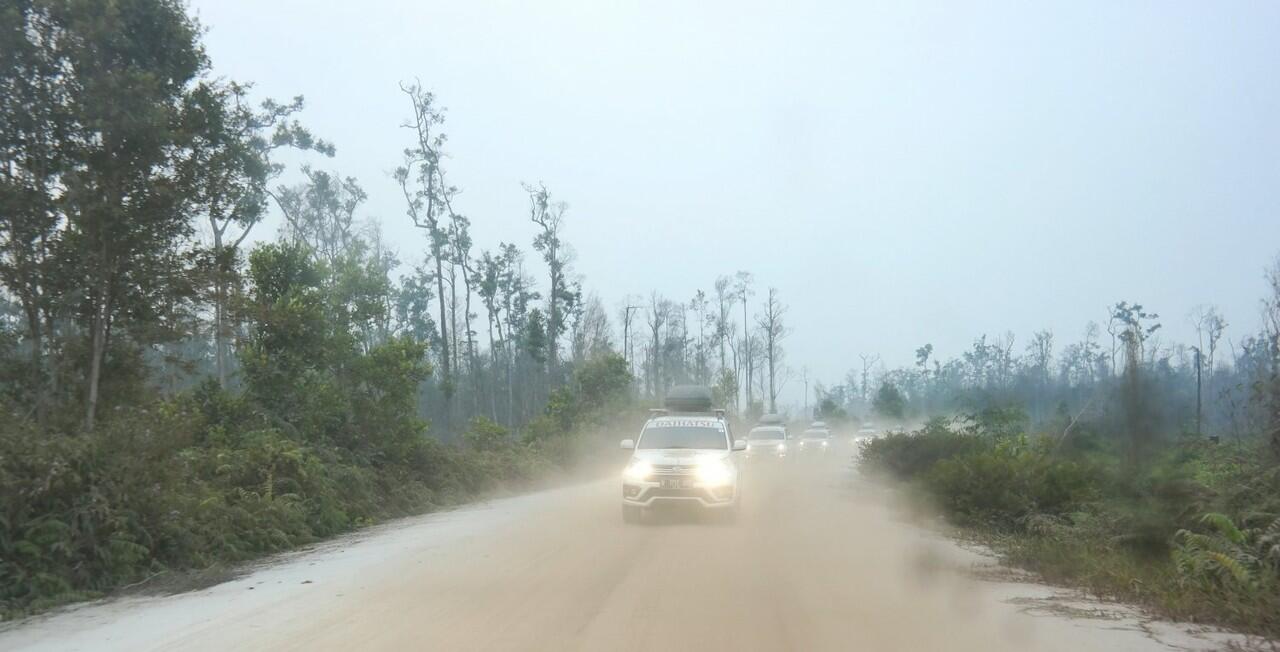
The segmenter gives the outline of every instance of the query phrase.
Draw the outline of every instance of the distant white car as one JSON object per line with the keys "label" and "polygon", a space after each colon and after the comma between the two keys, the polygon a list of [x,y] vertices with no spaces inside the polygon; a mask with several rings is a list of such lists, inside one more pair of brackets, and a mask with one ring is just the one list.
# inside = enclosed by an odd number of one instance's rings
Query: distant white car
{"label": "distant white car", "polygon": [[628,523],[639,522],[645,510],[662,505],[689,504],[716,511],[729,520],[736,518],[740,500],[738,451],[746,449],[746,441],[734,440],[727,422],[721,414],[659,414],[647,420],[637,440],[623,440],[620,447],[634,451],[623,472],[622,512],[623,520]]}
{"label": "distant white car", "polygon": [[754,428],[748,433],[746,450],[748,458],[785,458],[789,449],[787,431],[785,426],[775,425],[762,425]]}
{"label": "distant white car", "polygon": [[806,454],[824,454],[828,452],[830,448],[831,438],[831,432],[824,427],[820,428],[811,426],[802,433],[798,443],[798,453],[803,455]]}

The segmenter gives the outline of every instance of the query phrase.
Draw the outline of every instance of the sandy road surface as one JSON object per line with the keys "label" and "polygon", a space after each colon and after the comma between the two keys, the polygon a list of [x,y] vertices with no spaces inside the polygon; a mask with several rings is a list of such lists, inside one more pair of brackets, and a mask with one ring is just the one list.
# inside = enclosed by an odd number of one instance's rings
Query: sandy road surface
{"label": "sandy road surface", "polygon": [[880,491],[850,480],[841,459],[762,470],[752,475],[742,518],[735,526],[709,524],[679,514],[644,526],[623,526],[619,514],[617,481],[610,480],[496,501],[463,510],[397,522],[269,564],[241,578],[206,590],[178,596],[119,600],[68,610],[0,631],[0,649],[85,650],[917,650],[1145,650],[1212,649],[1223,639],[1135,619],[1131,615],[1086,605],[1093,618],[1069,619],[1053,614],[1051,589],[979,581],[966,571],[979,558],[900,520]]}

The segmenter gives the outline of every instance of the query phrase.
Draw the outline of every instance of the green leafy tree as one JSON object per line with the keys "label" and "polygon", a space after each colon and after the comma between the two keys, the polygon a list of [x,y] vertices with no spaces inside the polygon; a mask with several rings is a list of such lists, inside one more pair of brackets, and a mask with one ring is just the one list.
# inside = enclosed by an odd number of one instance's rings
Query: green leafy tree
{"label": "green leafy tree", "polygon": [[207,222],[213,244],[204,265],[209,277],[209,300],[214,310],[212,330],[214,335],[215,371],[219,384],[226,386],[229,362],[229,336],[232,329],[230,305],[233,291],[238,289],[239,248],[265,214],[269,183],[283,171],[283,165],[271,159],[273,152],[279,148],[309,149],[332,157],[334,149],[331,144],[317,139],[293,117],[303,106],[303,98],[296,97],[286,105],[267,99],[255,107],[247,98],[251,85],[230,82],[202,82],[187,96],[184,120],[192,136],[191,155],[183,161],[181,172],[192,189],[191,204]]}
{"label": "green leafy tree", "polygon": [[26,187],[57,189],[54,197],[34,202],[37,211],[46,214],[53,206],[62,225],[60,248],[70,256],[67,287],[83,288],[76,312],[87,336],[84,376],[85,427],[94,428],[100,399],[100,383],[108,350],[128,336],[164,319],[156,308],[173,304],[156,298],[172,290],[171,279],[181,274],[182,258],[176,249],[192,232],[186,205],[191,192],[190,182],[179,173],[191,151],[192,136],[185,119],[186,101],[194,81],[208,66],[197,38],[199,29],[177,0],[131,0],[108,3],[71,0],[23,3],[6,15],[17,20],[7,34],[21,33],[42,53],[34,57],[58,69],[58,93],[34,98],[53,104],[35,109],[38,115],[57,115],[57,132],[47,135],[59,149],[57,183],[34,182]]}
{"label": "green leafy tree", "polygon": [[893,383],[883,382],[874,397],[872,406],[875,413],[885,418],[900,420],[905,417],[906,407],[906,401],[900,390]]}
{"label": "green leafy tree", "polygon": [[74,162],[71,153],[63,145],[77,125],[71,110],[72,90],[64,81],[65,54],[52,44],[59,42],[64,26],[53,14],[54,8],[29,1],[12,3],[0,12],[0,52],[6,53],[0,59],[0,282],[17,302],[26,331],[15,335],[15,342],[24,341],[28,350],[28,367],[20,372],[39,423],[45,424],[56,379],[50,358],[54,353],[54,321],[66,313],[58,298],[64,285],[55,280],[66,263],[62,243],[66,217],[59,204],[59,184]]}
{"label": "green leafy tree", "polygon": [[530,198],[530,220],[540,228],[533,242],[534,249],[541,253],[549,274],[549,288],[547,297],[546,324],[546,357],[551,383],[554,387],[559,382],[559,340],[566,327],[566,320],[578,298],[566,282],[569,258],[561,236],[567,204],[563,202],[553,201],[550,193],[543,184],[524,187]]}

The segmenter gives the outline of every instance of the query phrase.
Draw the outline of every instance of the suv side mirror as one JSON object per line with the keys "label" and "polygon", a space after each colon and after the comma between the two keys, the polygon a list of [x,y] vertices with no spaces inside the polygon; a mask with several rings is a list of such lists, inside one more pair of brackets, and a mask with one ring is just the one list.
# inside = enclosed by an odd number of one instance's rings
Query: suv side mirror
{"label": "suv side mirror", "polygon": [[741,451],[746,450],[747,446],[747,441],[742,439],[737,439],[733,441],[732,451]]}
{"label": "suv side mirror", "polygon": [[620,448],[626,450],[631,450],[635,448],[635,444],[634,440],[630,439],[625,439],[620,442]]}

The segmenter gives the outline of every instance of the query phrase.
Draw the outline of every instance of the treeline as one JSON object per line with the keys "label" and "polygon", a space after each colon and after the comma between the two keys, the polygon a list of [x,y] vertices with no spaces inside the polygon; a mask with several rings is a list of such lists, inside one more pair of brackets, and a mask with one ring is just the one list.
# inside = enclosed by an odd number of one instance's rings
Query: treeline
{"label": "treeline", "polygon": [[653,400],[659,400],[672,384],[693,383],[711,386],[718,404],[730,407],[747,419],[777,410],[777,399],[794,372],[787,364],[783,342],[792,333],[785,322],[786,307],[777,288],[768,287],[761,301],[752,308],[752,298],[756,293],[754,276],[749,272],[740,271],[731,276],[721,276],[715,281],[712,294],[699,289],[688,302],[671,300],[655,292],[645,299],[629,297],[621,310],[624,335],[624,353],[638,365],[637,376],[643,379],[643,394]]}
{"label": "treeline", "polygon": [[[525,252],[511,242],[477,251],[444,169],[442,114],[429,92],[405,86],[406,114],[417,129],[392,180],[404,193],[407,217],[424,230],[423,255],[398,277],[399,255],[362,212],[366,195],[359,182],[314,165],[287,175],[279,153],[296,149],[317,164],[337,150],[300,123],[303,99],[250,101],[251,85],[216,78],[200,42],[200,29],[179,0],[127,0],[109,3],[18,0],[0,8],[0,240],[0,615],[9,616],[179,570],[221,564],[304,543],[390,516],[418,512],[505,487],[524,487],[603,448],[589,436],[632,416],[636,384],[611,335],[605,311],[573,275],[561,232],[566,209],[542,186],[527,187],[535,236],[529,245],[549,271],[541,282],[524,271]],[[250,247],[250,237],[272,211],[284,218],[278,239]]]}
{"label": "treeline", "polygon": [[[919,429],[874,440],[863,446],[860,466],[898,478],[946,517],[987,542],[1013,562],[1039,572],[1049,580],[1082,586],[1099,594],[1139,602],[1177,619],[1226,625],[1274,638],[1280,635],[1280,258],[1267,270],[1261,331],[1223,346],[1224,319],[1212,308],[1192,313],[1199,340],[1193,347],[1160,344],[1157,316],[1129,302],[1114,305],[1102,343],[1092,327],[1083,341],[1067,346],[1056,364],[1048,334],[1037,335],[1023,356],[1013,355],[1012,339],[981,340],[958,361],[930,364],[929,347],[921,348],[917,368],[881,374],[870,406],[882,418],[920,418],[943,412]],[[838,413],[836,399],[848,386],[830,393],[824,409]]]}
{"label": "treeline", "polygon": [[[1039,331],[1023,344],[1011,333],[1000,336],[982,336],[958,357],[940,361],[929,343],[915,350],[916,365],[888,370],[877,365],[878,356],[864,356],[863,366],[850,371],[844,384],[817,388],[819,409],[832,419],[851,414],[900,421],[922,421],[930,417],[1012,410],[1025,429],[1057,433],[1061,438],[1099,436],[1122,433],[1127,437],[1161,437],[1193,432],[1235,442],[1275,432],[1277,413],[1277,334],[1280,322],[1277,296],[1268,295],[1263,304],[1264,325],[1259,331],[1234,340],[1224,338],[1228,323],[1215,306],[1199,306],[1187,317],[1198,339],[1188,344],[1163,340],[1161,317],[1139,303],[1119,302],[1110,308],[1105,323],[1089,322],[1080,340],[1060,345],[1051,331]],[[1276,293],[1277,269],[1267,270],[1268,293]],[[1138,446],[1149,446],[1152,442],[1134,442]]]}

